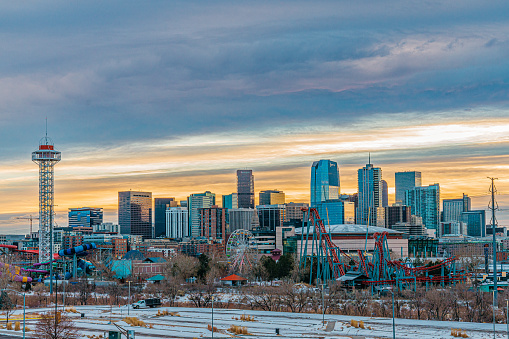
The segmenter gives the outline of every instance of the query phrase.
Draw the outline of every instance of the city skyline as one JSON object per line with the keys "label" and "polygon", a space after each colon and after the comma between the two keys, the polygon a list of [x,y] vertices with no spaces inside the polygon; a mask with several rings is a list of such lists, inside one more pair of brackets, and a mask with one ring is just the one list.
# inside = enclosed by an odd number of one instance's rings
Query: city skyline
{"label": "city skyline", "polygon": [[394,172],[421,171],[424,185],[440,183],[441,199],[460,198],[464,192],[472,198],[472,209],[487,209],[489,177],[497,177],[498,222],[509,225],[509,141],[507,33],[509,3],[447,2],[438,7],[427,2],[389,1],[385,3],[367,1],[361,5],[331,2],[212,3],[127,3],[114,0],[105,4],[96,0],[71,6],[58,2],[0,4],[4,52],[0,58],[0,232],[27,233],[28,222],[12,218],[28,214],[38,215],[38,171],[29,158],[43,136],[46,116],[49,134],[63,158],[55,169],[55,207],[58,225],[65,225],[68,208],[88,206],[104,208],[104,221],[116,222],[117,192],[128,190],[151,191],[154,198],[171,196],[183,201],[189,194],[210,191],[220,195],[236,192],[235,170],[246,168],[254,169],[255,193],[276,188],[285,192],[287,201],[309,202],[309,168],[313,161],[329,158],[339,164],[342,193],[353,193],[357,191],[356,171],[366,163],[370,151],[373,165],[380,167],[389,186],[389,203],[394,202]]}

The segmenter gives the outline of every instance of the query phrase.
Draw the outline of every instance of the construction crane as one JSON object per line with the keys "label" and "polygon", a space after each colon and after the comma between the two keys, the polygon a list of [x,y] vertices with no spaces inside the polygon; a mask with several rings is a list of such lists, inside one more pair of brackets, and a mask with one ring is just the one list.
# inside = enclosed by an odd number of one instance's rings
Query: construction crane
{"label": "construction crane", "polygon": [[30,229],[29,238],[33,237],[32,236],[33,226],[33,220],[39,220],[39,217],[35,217],[31,215],[27,215],[29,216],[21,217],[16,217],[16,219],[30,220]]}

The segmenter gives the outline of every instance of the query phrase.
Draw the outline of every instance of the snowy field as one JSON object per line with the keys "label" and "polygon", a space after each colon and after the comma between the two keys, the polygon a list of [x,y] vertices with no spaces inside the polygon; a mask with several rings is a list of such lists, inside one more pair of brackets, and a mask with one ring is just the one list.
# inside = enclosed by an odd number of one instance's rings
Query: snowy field
{"label": "snowy field", "polygon": [[[214,325],[219,332],[214,333],[214,338],[356,338],[392,338],[392,318],[355,317],[332,315],[325,315],[325,323],[335,321],[335,325],[322,326],[322,314],[274,312],[227,309],[214,309]],[[211,309],[168,307],[154,309],[130,310],[129,317],[136,317],[151,327],[130,326],[121,320],[127,316],[127,306],[113,308],[111,313],[109,306],[83,306],[75,308],[79,313],[69,313],[74,319],[84,338],[103,335],[105,331],[117,329],[113,324],[109,324],[110,320],[127,329],[135,329],[136,339],[153,338],[211,338],[212,334],[207,328],[212,318]],[[463,329],[470,338],[478,339],[485,338],[493,338],[493,324],[448,322],[396,319],[396,338],[451,338],[451,328]],[[48,308],[27,310],[27,326],[34,330],[36,314],[49,310]],[[234,335],[227,331],[231,325],[246,327],[250,335]],[[507,328],[504,323],[496,326],[496,338],[507,338]],[[351,319],[364,322],[365,329],[350,327]],[[17,332],[0,329],[0,335],[21,336],[21,331]],[[174,315],[157,316],[158,310],[179,313]],[[235,320],[242,315],[253,317],[255,321]],[[15,322],[22,319],[22,309],[14,313]],[[28,332],[26,337],[30,337],[35,332]],[[278,328],[280,335],[275,335]],[[82,319],[81,312],[85,315]]]}

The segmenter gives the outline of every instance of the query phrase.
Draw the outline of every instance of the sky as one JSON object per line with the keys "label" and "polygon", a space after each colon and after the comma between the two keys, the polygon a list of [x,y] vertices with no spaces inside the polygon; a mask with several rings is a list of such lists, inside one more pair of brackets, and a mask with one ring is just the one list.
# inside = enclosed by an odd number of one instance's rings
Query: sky
{"label": "sky", "polygon": [[55,200],[58,225],[66,225],[68,207],[104,207],[106,221],[117,222],[117,192],[130,189],[154,192],[152,196],[184,199],[190,194],[210,190],[219,196],[236,191],[235,170],[249,168],[255,172],[255,191],[278,188],[286,193],[287,201],[308,202],[310,167],[314,160],[329,159],[339,162],[342,193],[353,193],[357,190],[356,171],[367,163],[369,151],[373,165],[381,167],[389,187],[390,201],[394,200],[394,172],[412,170],[422,171],[423,185],[440,183],[442,198],[456,198],[467,193],[475,209],[488,209],[490,177],[496,177],[499,225],[509,225],[509,18],[509,3],[500,1],[230,1],[84,1],[0,2],[0,233],[28,233],[28,221],[15,218],[38,213],[38,167],[30,160],[45,132],[45,119],[56,149],[62,152],[62,160],[55,168]]}

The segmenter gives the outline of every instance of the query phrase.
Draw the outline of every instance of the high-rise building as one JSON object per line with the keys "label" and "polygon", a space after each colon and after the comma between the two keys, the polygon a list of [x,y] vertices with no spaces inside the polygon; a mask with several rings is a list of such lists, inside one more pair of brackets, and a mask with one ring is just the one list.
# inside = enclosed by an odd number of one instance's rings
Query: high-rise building
{"label": "high-rise building", "polygon": [[124,191],[118,193],[118,221],[120,228],[122,234],[142,236],[143,239],[149,239],[153,237],[152,214],[152,192]]}
{"label": "high-rise building", "polygon": [[340,184],[338,166],[336,162],[329,160],[314,161],[311,168],[310,207],[316,207],[317,204],[328,200],[334,200],[339,198]]}
{"label": "high-rise building", "polygon": [[70,227],[94,227],[94,225],[100,225],[103,221],[103,208],[97,208],[83,207],[81,208],[70,208],[68,214],[68,223]]}
{"label": "high-rise building", "polygon": [[425,187],[415,187],[412,189],[406,191],[406,201],[405,205],[410,206],[412,215],[422,217],[423,223],[427,229],[432,229],[436,230],[439,228],[440,218],[440,192],[439,183]]}
{"label": "high-rise building", "polygon": [[258,205],[257,209],[259,221],[259,229],[275,232],[277,227],[282,227],[285,220],[286,206],[284,205]]}
{"label": "high-rise building", "polygon": [[468,236],[477,237],[486,237],[486,219],[484,210],[470,210],[472,211],[461,212],[461,221],[466,224],[467,232],[466,232]]}
{"label": "high-rise building", "polygon": [[281,204],[285,204],[285,194],[283,191],[275,190],[264,190],[266,191],[261,191],[259,194],[259,205],[268,205]]}
{"label": "high-rise building", "polygon": [[358,206],[356,212],[356,224],[377,226],[378,215],[381,213],[377,210],[381,207],[382,201],[382,188],[381,184],[382,176],[382,172],[381,168],[373,167],[373,165],[369,163],[363,168],[358,170]]}
{"label": "high-rise building", "polygon": [[387,207],[389,206],[388,199],[388,185],[386,181],[385,180],[381,180],[382,192],[382,207]]}
{"label": "high-rise building", "polygon": [[166,198],[154,198],[154,234],[155,238],[166,235],[166,212],[167,204],[169,208],[170,207],[178,207],[178,202],[172,197]]}
{"label": "high-rise building", "polygon": [[96,226],[95,224],[93,227],[93,233],[120,233],[120,228],[118,224],[114,224],[110,222],[104,222]]}
{"label": "high-rise building", "polygon": [[457,222],[461,221],[461,216],[463,212],[470,211],[471,207],[471,199],[465,194],[463,194],[463,198],[457,199],[443,199],[442,220],[444,222],[457,221]]}
{"label": "high-rise building", "polygon": [[215,193],[211,193],[209,190],[203,193],[191,194],[188,198],[189,224],[189,233],[188,233],[190,237],[199,237],[201,233],[200,228],[200,209],[205,208],[209,208],[216,204],[215,201]]}
{"label": "high-rise building", "polygon": [[302,222],[303,216],[304,218],[302,209],[305,208],[307,209],[310,205],[306,203],[297,203],[291,202],[286,204],[286,221],[295,220],[301,220]]}
{"label": "high-rise building", "polygon": [[200,226],[201,236],[209,239],[220,240],[223,244],[226,240],[226,209],[215,206],[208,208],[204,208],[200,209]]}
{"label": "high-rise building", "polygon": [[411,208],[407,206],[398,205],[391,206],[385,207],[385,227],[391,229],[397,223],[405,223],[410,222],[411,216]]}
{"label": "high-rise building", "polygon": [[254,177],[251,170],[237,170],[237,184],[238,204],[238,208],[255,208],[254,182]]}
{"label": "high-rise building", "polygon": [[405,192],[415,187],[419,187],[422,185],[421,178],[421,172],[415,171],[409,171],[405,172],[395,172],[395,198],[396,202],[401,204],[405,203]]}
{"label": "high-rise building", "polygon": [[426,235],[426,229],[423,224],[422,222],[422,218],[414,215],[413,214],[407,222],[397,222],[394,226],[393,224],[392,229],[405,233],[410,236],[422,236]]}
{"label": "high-rise building", "polygon": [[320,217],[323,221],[325,225],[353,224],[355,219],[355,211],[354,202],[345,201],[337,199],[335,200],[329,200],[318,203],[316,207]]}
{"label": "high-rise building", "polygon": [[227,211],[228,217],[227,233],[233,233],[236,229],[252,230],[253,216],[257,211],[254,209],[242,209],[236,208],[234,209],[230,209]]}
{"label": "high-rise building", "polygon": [[448,235],[466,235],[466,224],[462,222],[456,221],[449,221],[447,222],[440,222],[440,226],[438,232],[438,236],[441,237]]}
{"label": "high-rise building", "polygon": [[165,235],[170,238],[177,239],[181,239],[189,236],[189,225],[188,218],[189,216],[187,207],[167,207],[166,212],[166,231]]}
{"label": "high-rise building", "polygon": [[237,193],[233,193],[231,194],[222,196],[222,207],[228,209],[234,209],[238,208],[238,195]]}

